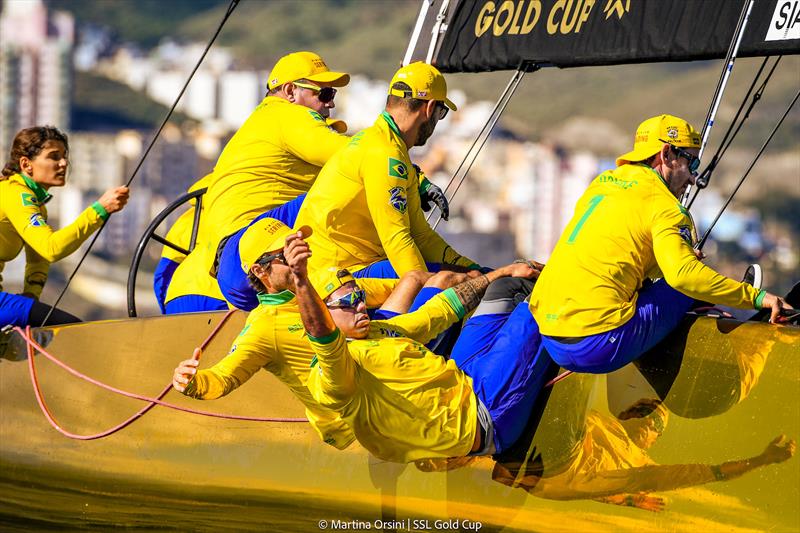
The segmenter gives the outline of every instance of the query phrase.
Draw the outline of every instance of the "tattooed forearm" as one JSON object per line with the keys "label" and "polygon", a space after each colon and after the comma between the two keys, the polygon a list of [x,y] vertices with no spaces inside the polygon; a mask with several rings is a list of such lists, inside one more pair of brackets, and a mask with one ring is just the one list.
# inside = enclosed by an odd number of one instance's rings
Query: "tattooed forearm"
{"label": "tattooed forearm", "polygon": [[453,289],[467,312],[469,312],[476,308],[484,294],[490,282],[486,275],[481,275],[455,286]]}

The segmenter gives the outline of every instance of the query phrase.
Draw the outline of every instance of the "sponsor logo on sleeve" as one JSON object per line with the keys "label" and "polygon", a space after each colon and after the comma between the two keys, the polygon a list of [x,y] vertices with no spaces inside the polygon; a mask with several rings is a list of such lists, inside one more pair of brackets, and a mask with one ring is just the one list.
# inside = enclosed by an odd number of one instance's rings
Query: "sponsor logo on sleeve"
{"label": "sponsor logo on sleeve", "polygon": [[405,163],[400,160],[390,157],[388,159],[388,170],[389,176],[394,177],[400,179],[408,179],[408,169]]}
{"label": "sponsor logo on sleeve", "polygon": [[238,346],[237,344],[233,344],[229,352],[229,354],[231,354],[235,352]]}
{"label": "sponsor logo on sleeve", "polygon": [[39,212],[34,214],[29,217],[29,225],[36,227],[46,226],[47,223]]}
{"label": "sponsor logo on sleeve", "polygon": [[407,209],[407,198],[405,189],[402,187],[394,187],[389,190],[390,198],[389,202],[391,206],[401,214],[405,214]]}
{"label": "sponsor logo on sleeve", "polygon": [[692,231],[690,226],[686,225],[681,225],[677,228],[682,239],[691,247],[693,243]]}

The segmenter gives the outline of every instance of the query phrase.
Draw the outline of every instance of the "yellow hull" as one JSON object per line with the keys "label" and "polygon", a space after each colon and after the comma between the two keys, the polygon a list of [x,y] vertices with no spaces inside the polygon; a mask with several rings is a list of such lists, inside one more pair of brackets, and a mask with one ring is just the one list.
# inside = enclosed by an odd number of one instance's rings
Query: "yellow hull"
{"label": "yellow hull", "polygon": [[[534,496],[491,480],[493,461],[484,457],[463,468],[444,472],[421,472],[416,466],[377,462],[357,444],[342,452],[323,445],[305,423],[259,423],[209,418],[157,407],[121,432],[97,441],[70,440],[53,429],[41,414],[33,393],[22,346],[16,335],[0,365],[0,454],[2,467],[0,523],[21,526],[46,523],[67,527],[127,525],[148,528],[319,531],[321,519],[332,529],[392,526],[400,530],[480,530],[565,531],[800,531],[800,462],[797,457],[753,471],[738,479],[654,493],[665,499],[665,509],[658,513],[586,499],[579,482],[556,500]],[[659,395],[673,414],[663,435],[648,452],[657,465],[712,464],[755,456],[778,434],[800,437],[800,329],[756,323],[727,322],[704,318],[685,326],[671,341],[643,359],[641,372],[632,365],[610,376],[571,376],[556,385],[534,441],[543,449],[560,438],[565,417],[580,421],[586,408],[607,417],[634,401]],[[38,330],[37,335],[49,338],[47,349],[66,363],[110,385],[147,396],[157,395],[168,383],[177,362],[189,357],[223,315],[219,313],[97,322]],[[90,434],[115,426],[142,406],[141,402],[116,395],[76,378],[39,355],[36,360],[42,392],[54,416],[69,432]],[[303,417],[301,405],[265,371],[228,397],[211,402],[198,402],[171,391],[164,400],[188,407],[231,414],[268,417]],[[242,313],[234,315],[207,350],[200,366],[208,366],[223,356],[245,320]],[[582,391],[584,401],[575,401],[576,390]]]}

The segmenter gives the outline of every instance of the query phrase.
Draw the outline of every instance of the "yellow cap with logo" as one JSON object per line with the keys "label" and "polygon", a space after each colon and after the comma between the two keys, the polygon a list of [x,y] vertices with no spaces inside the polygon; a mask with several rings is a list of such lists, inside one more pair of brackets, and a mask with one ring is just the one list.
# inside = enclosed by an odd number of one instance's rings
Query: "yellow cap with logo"
{"label": "yellow cap with logo", "polygon": [[271,90],[284,84],[303,79],[313,81],[330,83],[333,87],[343,87],[349,83],[350,77],[347,73],[330,71],[323,59],[318,54],[308,51],[300,51],[284,56],[276,63],[268,77],[267,89]]}
{"label": "yellow cap with logo", "polygon": [[263,254],[269,252],[276,252],[284,248],[286,237],[298,231],[303,232],[303,238],[307,238],[312,232],[310,227],[304,226],[295,231],[278,220],[266,217],[257,221],[247,228],[240,239],[238,249],[242,269],[247,274],[250,269]]}
{"label": "yellow cap with logo", "polygon": [[[444,102],[447,107],[453,111],[457,110],[456,105],[447,98],[447,84],[441,72],[433,66],[420,61],[401,67],[394,75],[389,86],[389,94],[404,98],[414,98],[422,100],[434,100]],[[410,91],[395,89],[394,84],[402,81],[410,87]]]}
{"label": "yellow cap with logo", "polygon": [[335,267],[329,267],[309,272],[309,280],[319,295],[323,300],[344,284],[355,280],[351,273],[346,269]]}
{"label": "yellow cap with logo", "polygon": [[634,144],[634,150],[620,156],[616,160],[617,167],[632,162],[644,161],[660,151],[665,142],[681,148],[701,148],[701,137],[691,124],[680,118],[665,114],[650,118],[641,123],[637,129]]}

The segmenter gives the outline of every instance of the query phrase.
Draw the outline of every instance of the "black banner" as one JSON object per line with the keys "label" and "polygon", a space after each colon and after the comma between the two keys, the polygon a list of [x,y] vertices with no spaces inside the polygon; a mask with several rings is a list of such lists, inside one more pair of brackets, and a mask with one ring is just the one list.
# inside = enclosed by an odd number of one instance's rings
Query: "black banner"
{"label": "black banner", "polygon": [[[462,0],[452,9],[453,0],[447,27],[433,62],[442,70],[448,72],[470,72],[515,69],[524,61],[562,67],[672,61],[682,61],[725,58],[744,4],[741,0]],[[746,57],[800,53],[800,0],[756,0],[738,53],[738,57]]]}

